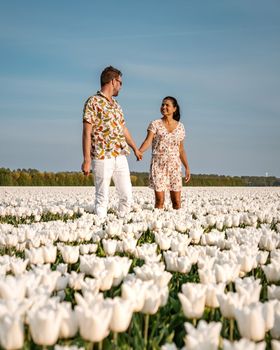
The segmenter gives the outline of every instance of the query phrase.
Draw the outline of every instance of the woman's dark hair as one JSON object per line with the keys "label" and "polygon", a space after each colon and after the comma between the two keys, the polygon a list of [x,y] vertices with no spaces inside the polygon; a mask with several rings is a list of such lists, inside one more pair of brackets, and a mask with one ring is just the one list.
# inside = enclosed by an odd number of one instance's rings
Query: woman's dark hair
{"label": "woman's dark hair", "polygon": [[181,120],[180,119],[180,107],[176,99],[177,98],[175,98],[171,96],[168,96],[164,98],[163,101],[166,100],[170,100],[172,103],[175,108],[176,106],[176,110],[173,115],[173,119],[177,121]]}

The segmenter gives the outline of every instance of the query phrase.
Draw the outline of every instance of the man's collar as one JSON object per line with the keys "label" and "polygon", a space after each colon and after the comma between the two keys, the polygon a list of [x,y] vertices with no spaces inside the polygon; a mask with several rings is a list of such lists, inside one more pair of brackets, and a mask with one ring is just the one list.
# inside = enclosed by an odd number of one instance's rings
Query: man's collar
{"label": "man's collar", "polygon": [[114,100],[112,96],[112,101],[101,91],[99,91],[101,90],[97,91],[97,95],[104,97],[108,102],[112,103],[113,100],[114,103]]}

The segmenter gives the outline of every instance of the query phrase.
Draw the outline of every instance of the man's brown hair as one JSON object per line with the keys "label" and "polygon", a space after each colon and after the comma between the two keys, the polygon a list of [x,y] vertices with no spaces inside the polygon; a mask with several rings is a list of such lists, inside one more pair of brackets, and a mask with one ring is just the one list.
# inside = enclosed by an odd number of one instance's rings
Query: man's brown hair
{"label": "man's brown hair", "polygon": [[123,76],[122,75],[121,71],[111,66],[107,66],[102,72],[100,78],[101,87],[108,83],[112,80],[119,77],[119,76]]}

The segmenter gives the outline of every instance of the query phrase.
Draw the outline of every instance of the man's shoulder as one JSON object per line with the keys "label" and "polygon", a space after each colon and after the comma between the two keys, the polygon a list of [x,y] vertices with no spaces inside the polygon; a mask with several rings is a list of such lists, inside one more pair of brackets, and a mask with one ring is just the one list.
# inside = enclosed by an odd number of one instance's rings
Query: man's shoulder
{"label": "man's shoulder", "polygon": [[99,105],[103,103],[104,103],[104,97],[103,97],[97,93],[93,95],[92,95],[86,99],[88,100],[85,101],[85,105],[89,105],[93,106],[95,105]]}

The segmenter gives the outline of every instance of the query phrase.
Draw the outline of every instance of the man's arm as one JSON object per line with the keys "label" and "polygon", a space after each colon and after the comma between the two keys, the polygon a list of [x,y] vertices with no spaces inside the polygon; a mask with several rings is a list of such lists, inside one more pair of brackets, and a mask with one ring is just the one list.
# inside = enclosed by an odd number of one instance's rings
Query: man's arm
{"label": "man's arm", "polygon": [[84,159],[81,168],[84,174],[84,175],[88,176],[90,172],[91,166],[91,158],[90,154],[91,148],[91,140],[92,124],[89,123],[85,121],[83,123],[82,146],[83,150],[83,155]]}
{"label": "man's arm", "polygon": [[127,127],[124,127],[123,131],[124,133],[125,138],[128,145],[132,148],[137,159],[138,160],[142,160],[142,154],[138,149]]}

